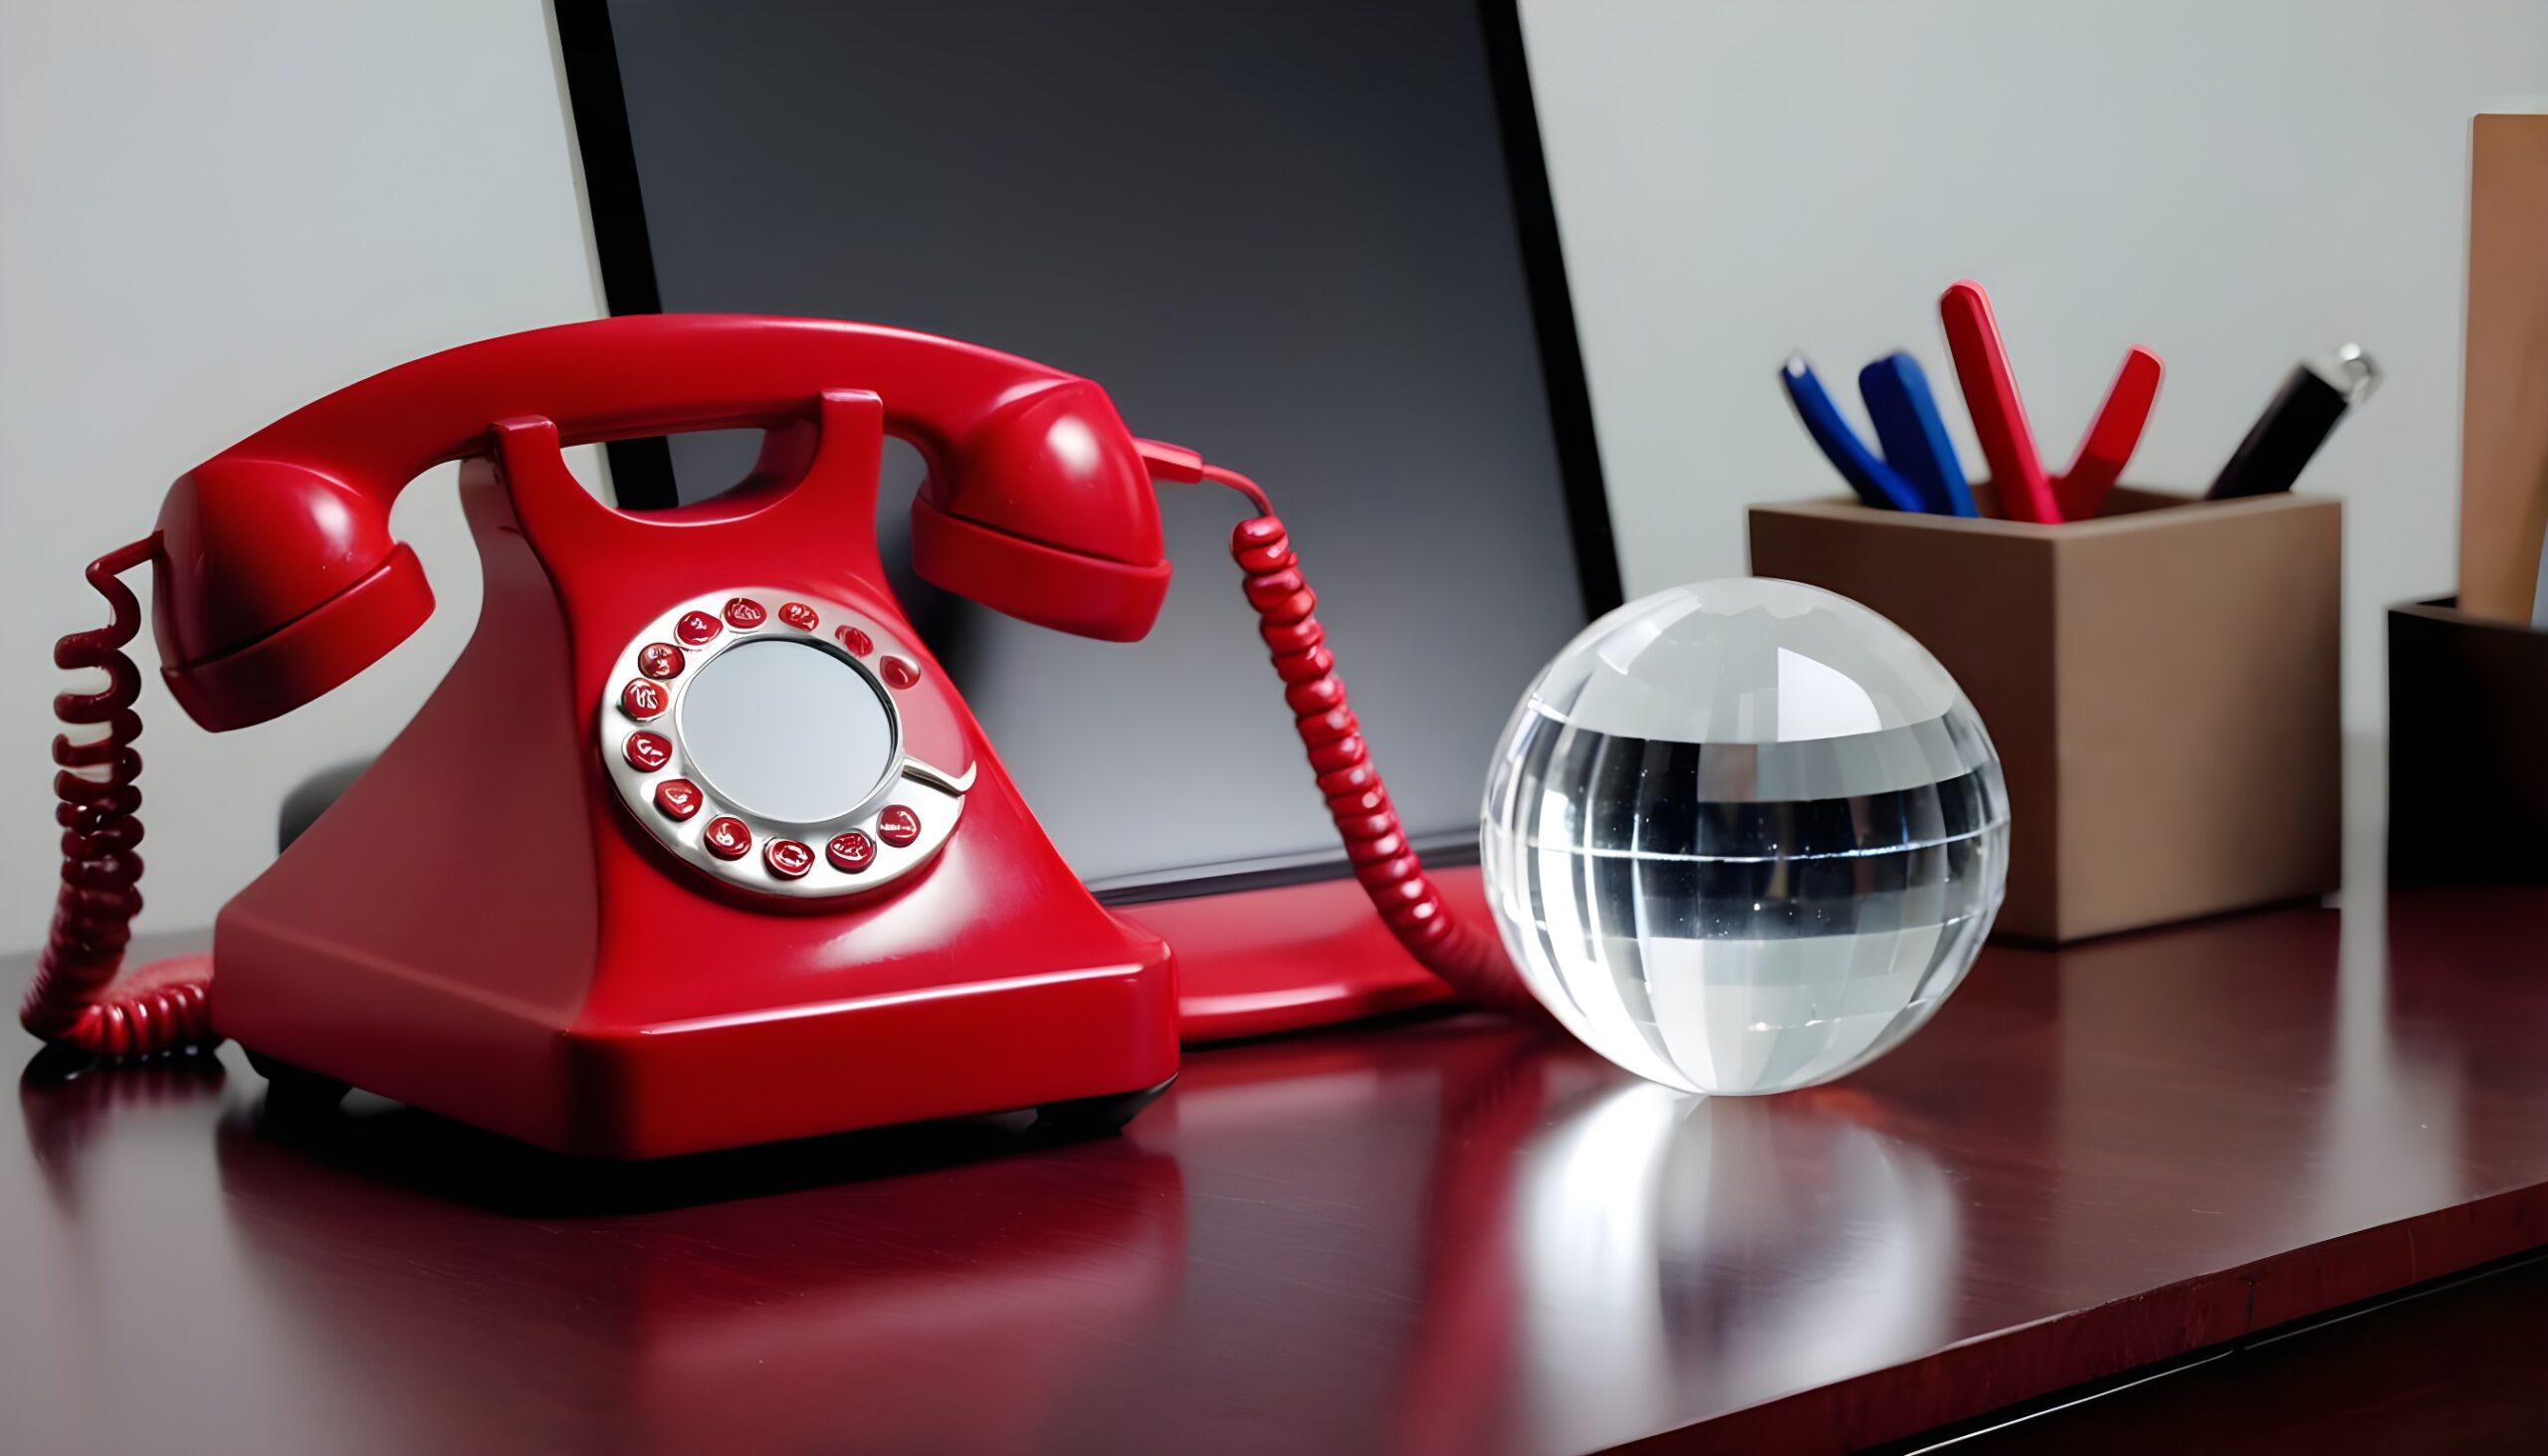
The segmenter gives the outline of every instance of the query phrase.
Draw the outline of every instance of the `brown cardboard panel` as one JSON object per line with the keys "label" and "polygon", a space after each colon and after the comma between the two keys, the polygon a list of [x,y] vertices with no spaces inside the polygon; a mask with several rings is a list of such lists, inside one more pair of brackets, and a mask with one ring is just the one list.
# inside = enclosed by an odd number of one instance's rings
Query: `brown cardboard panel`
{"label": "brown cardboard panel", "polygon": [[2014,815],[2010,891],[1998,928],[2007,937],[2058,941],[2318,894],[2336,888],[2341,821],[2339,693],[2341,505],[2332,499],[2285,495],[2219,504],[2153,491],[2119,490],[2100,520],[2053,526],[1877,512],[1846,500],[1751,509],[1752,570],[1837,590],[1894,620],[1937,655],[1979,710],[2004,759]]}
{"label": "brown cardboard panel", "polygon": [[2475,116],[2472,127],[2470,224],[2466,308],[2459,552],[2459,610],[2474,616],[2527,623],[2530,618],[2543,536],[2548,527],[2548,114],[2498,114]]}
{"label": "brown cardboard panel", "polygon": [[2061,833],[2058,939],[2072,938],[2321,893],[2339,882],[2341,510],[2333,500],[2290,496],[2197,506],[2135,518],[2146,529],[2064,538],[2055,543]]}

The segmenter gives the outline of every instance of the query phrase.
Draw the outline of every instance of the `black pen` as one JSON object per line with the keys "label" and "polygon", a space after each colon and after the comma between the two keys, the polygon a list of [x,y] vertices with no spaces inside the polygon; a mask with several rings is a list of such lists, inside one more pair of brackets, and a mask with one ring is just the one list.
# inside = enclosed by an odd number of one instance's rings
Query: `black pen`
{"label": "black pen", "polygon": [[2382,378],[2376,363],[2358,345],[2346,344],[2328,361],[2306,361],[2296,366],[2211,486],[2206,499],[2224,500],[2287,492],[2348,408],[2368,398]]}

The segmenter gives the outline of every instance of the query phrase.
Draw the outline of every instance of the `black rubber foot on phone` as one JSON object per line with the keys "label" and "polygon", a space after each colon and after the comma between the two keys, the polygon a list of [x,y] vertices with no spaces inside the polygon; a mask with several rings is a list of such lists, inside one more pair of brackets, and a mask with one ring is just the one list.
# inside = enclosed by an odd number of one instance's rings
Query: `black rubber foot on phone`
{"label": "black rubber foot on phone", "polygon": [[1065,1138],[1088,1138],[1110,1135],[1120,1131],[1175,1082],[1175,1075],[1149,1089],[1039,1106],[1034,1130],[1038,1133]]}
{"label": "black rubber foot on phone", "polygon": [[321,1114],[334,1110],[350,1090],[349,1084],[244,1048],[249,1065],[269,1082],[266,1103],[268,1113],[286,1116]]}

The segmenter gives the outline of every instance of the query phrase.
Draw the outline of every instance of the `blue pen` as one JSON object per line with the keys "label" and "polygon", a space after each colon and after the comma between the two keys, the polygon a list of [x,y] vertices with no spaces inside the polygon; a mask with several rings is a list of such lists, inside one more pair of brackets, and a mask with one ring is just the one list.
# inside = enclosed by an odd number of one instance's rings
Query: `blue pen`
{"label": "blue pen", "polygon": [[1802,355],[1791,355],[1781,371],[1782,382],[1801,421],[1821,451],[1864,503],[1875,508],[1915,513],[1922,511],[1922,499],[1910,482],[1865,448],[1849,427]]}
{"label": "blue pen", "polygon": [[1969,518],[1979,516],[1964,475],[1922,369],[1910,354],[1898,351],[1868,364],[1859,374],[1859,389],[1875,429],[1885,462],[1910,482],[1929,513]]}

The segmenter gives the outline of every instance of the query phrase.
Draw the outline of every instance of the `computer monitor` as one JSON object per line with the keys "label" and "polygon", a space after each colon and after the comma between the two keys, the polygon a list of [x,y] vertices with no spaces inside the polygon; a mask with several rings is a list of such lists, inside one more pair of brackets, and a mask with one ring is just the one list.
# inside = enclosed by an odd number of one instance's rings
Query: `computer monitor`
{"label": "computer monitor", "polygon": [[[559,27],[600,266],[613,312],[714,311],[833,316],[915,327],[1014,352],[1100,381],[1136,433],[1176,441],[1259,480],[1290,528],[1369,741],[1415,843],[1433,865],[1470,861],[1492,744],[1533,672],[1620,591],[1514,10],[1467,0],[1039,3],[558,3]],[[896,587],[1055,843],[1102,899],[1122,903],[1344,875],[1346,867],[1226,551],[1238,500],[1211,488],[1168,488],[1161,505],[1175,579],[1158,627],[1138,645],[1079,640],[1007,620],[899,575]],[[612,447],[618,502],[633,510],[699,499],[744,473],[751,441],[690,435]],[[889,453],[880,528],[896,570],[919,460]]]}

